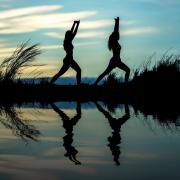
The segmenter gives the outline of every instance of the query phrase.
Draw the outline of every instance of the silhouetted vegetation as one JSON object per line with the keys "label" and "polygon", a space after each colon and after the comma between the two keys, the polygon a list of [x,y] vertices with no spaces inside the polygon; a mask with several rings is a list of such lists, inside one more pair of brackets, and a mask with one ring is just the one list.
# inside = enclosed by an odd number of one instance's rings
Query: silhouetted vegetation
{"label": "silhouetted vegetation", "polygon": [[30,82],[20,79],[20,75],[23,69],[29,67],[33,66],[32,63],[40,52],[37,44],[29,46],[27,41],[16,49],[10,57],[5,59],[0,66],[0,86],[1,88],[0,101],[7,102],[14,102],[18,103],[27,102],[36,102],[47,103],[61,100],[66,101],[79,101],[83,102],[92,101],[104,101],[113,112],[113,107],[110,107],[111,102],[118,104],[119,102],[124,103],[132,104],[140,107],[144,106],[145,108],[149,104],[158,104],[171,103],[179,102],[179,94],[180,90],[179,86],[180,74],[180,56],[172,55],[164,55],[158,63],[150,68],[150,60],[140,69],[136,69],[131,80],[127,83],[123,83],[121,79],[117,77],[114,73],[110,74],[105,80],[103,84],[98,86],[86,84],[74,85],[57,85],[48,83],[48,79],[41,78],[43,79],[39,82],[33,81]]}
{"label": "silhouetted vegetation", "polygon": [[[130,105],[132,106],[134,115],[139,118],[140,116],[148,125],[148,121],[151,119],[155,121],[160,126],[164,129],[166,130],[170,130],[171,132],[180,131],[180,108],[176,104],[150,103],[149,102],[145,103],[140,102],[138,103],[132,103],[128,105]],[[122,102],[120,100],[119,103],[118,103],[114,101],[106,101],[101,103],[106,107],[107,111],[110,114],[116,114],[116,110],[118,109]],[[143,119],[142,117],[143,114]],[[147,117],[152,117],[150,118]]]}
{"label": "silhouetted vegetation", "polygon": [[163,55],[160,61],[151,68],[149,68],[150,61],[148,61],[145,65],[143,69],[136,69],[136,70],[133,77],[132,82],[135,85],[140,87],[138,88],[155,88],[158,92],[158,88],[160,90],[166,91],[167,87],[169,89],[175,88],[174,91],[177,87],[178,88],[180,80],[180,56],[172,55],[165,55],[167,54]]}
{"label": "silhouetted vegetation", "polygon": [[0,83],[3,84],[12,83],[16,83],[14,82],[20,83],[20,79],[18,82],[17,79],[19,79],[21,73],[23,69],[34,65],[30,64],[35,60],[36,56],[40,54],[41,53],[39,49],[38,44],[36,44],[29,46],[28,42],[24,42],[26,43],[21,44],[13,53],[11,56],[4,59],[0,66]]}
{"label": "silhouetted vegetation", "polygon": [[[162,90],[163,87],[169,88],[178,87],[180,80],[180,56],[174,55],[168,55],[164,54],[158,63],[151,67],[151,60],[149,59],[138,68],[134,70],[132,77],[127,86],[134,88],[139,88],[141,89],[146,87],[150,89],[155,88],[157,91],[159,87]],[[112,73],[108,75],[103,84],[105,86],[114,87],[123,86],[123,83],[121,79],[117,77],[116,73]]]}
{"label": "silhouetted vegetation", "polygon": [[1,104],[0,107],[0,121],[4,126],[6,128],[11,130],[13,135],[14,135],[21,138],[21,139],[27,143],[29,139],[34,140],[32,141],[37,141],[41,133],[40,132],[35,126],[28,124],[30,123],[26,120],[22,120],[19,115],[19,114],[16,110],[12,104]]}
{"label": "silhouetted vegetation", "polygon": [[110,73],[106,78],[104,81],[103,85],[105,86],[112,87],[117,87],[121,85],[122,83],[121,79],[117,77],[116,73]]}

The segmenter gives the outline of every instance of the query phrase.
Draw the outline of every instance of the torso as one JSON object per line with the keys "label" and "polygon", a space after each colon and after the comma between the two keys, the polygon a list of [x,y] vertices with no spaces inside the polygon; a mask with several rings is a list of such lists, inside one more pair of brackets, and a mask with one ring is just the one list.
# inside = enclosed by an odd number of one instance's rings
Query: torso
{"label": "torso", "polygon": [[120,56],[121,46],[118,42],[115,42],[112,47],[113,55],[114,56]]}
{"label": "torso", "polygon": [[63,47],[64,45],[64,49],[66,52],[66,56],[69,57],[73,57],[73,50],[74,46],[73,46],[72,42],[68,42],[64,41]]}

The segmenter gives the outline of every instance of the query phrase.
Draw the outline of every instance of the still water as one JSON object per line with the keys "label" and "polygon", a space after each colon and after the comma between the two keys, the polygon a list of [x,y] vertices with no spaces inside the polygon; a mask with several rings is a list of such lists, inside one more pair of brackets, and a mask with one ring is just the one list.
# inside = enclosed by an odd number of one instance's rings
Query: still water
{"label": "still water", "polygon": [[128,105],[118,105],[118,107],[110,110],[102,102],[94,103],[59,102],[42,107],[36,104],[27,104],[20,108],[14,107],[3,108],[0,112],[0,179],[44,179],[58,180],[75,179],[108,179],[112,178],[125,179],[180,179],[180,128],[178,125],[178,118],[173,123],[170,119],[162,122],[156,117],[138,112],[135,113],[134,108]]}

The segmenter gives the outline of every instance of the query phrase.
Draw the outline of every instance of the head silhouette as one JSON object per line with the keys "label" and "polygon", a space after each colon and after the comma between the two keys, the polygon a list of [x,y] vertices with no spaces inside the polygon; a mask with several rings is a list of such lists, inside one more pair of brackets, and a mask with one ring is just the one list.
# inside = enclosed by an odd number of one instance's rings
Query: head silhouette
{"label": "head silhouette", "polygon": [[66,30],[65,37],[65,41],[69,41],[72,40],[73,35],[71,31],[69,29],[67,32]]}
{"label": "head silhouette", "polygon": [[112,32],[110,36],[109,37],[108,46],[109,50],[112,50],[112,47],[113,43],[114,43],[119,40],[120,36],[119,37],[119,32]]}

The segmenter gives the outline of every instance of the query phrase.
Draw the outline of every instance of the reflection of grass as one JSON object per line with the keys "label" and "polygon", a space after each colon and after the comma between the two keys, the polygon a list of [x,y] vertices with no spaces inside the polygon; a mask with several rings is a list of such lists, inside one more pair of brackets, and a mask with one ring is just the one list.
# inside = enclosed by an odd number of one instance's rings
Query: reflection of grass
{"label": "reflection of grass", "polygon": [[[16,89],[22,86],[23,82],[19,79],[21,72],[23,69],[34,65],[30,64],[34,61],[36,56],[40,54],[40,51],[37,44],[30,46],[29,47],[28,42],[26,42],[19,46],[13,53],[10,57],[4,59],[2,63],[0,65],[0,77],[1,97],[1,101],[4,96],[4,100],[11,101],[12,96],[16,96],[13,93]],[[13,134],[19,137],[26,141],[29,139],[35,140],[36,141],[40,134],[39,130],[37,130],[33,125],[29,125],[26,120],[26,122],[21,119],[18,114],[15,110],[13,106],[12,106],[7,102],[2,102],[4,101],[0,102],[0,113],[1,117],[0,122],[7,128],[12,130]],[[19,94],[21,94],[23,90],[22,89],[18,89]],[[6,118],[1,118],[4,117]]]}
{"label": "reflection of grass", "polygon": [[[108,84],[114,84],[110,90],[114,91],[113,87],[117,88],[118,87],[123,87],[118,89],[121,99],[128,103],[132,104],[134,108],[141,112],[145,115],[151,115],[163,126],[170,129],[171,128],[170,124],[177,126],[179,126],[179,117],[180,115],[179,106],[176,104],[179,103],[180,97],[179,93],[180,91],[179,82],[180,84],[180,56],[172,55],[167,55],[165,54],[158,63],[151,67],[151,61],[148,61],[135,71],[132,78],[128,84],[124,85],[120,83],[115,75],[110,75],[108,79]],[[113,109],[113,103],[109,102],[110,110]],[[118,101],[118,97],[115,97],[112,101]]]}
{"label": "reflection of grass", "polygon": [[[31,64],[40,53],[39,49],[37,44],[29,46],[27,42],[18,47],[10,57],[5,59],[0,66],[0,86],[1,90],[0,99],[0,103],[4,101],[3,109],[0,105],[0,116],[4,107],[6,108],[4,111],[8,120],[0,120],[5,126],[13,131],[15,135],[19,136],[23,139],[31,139],[36,140],[40,133],[35,127],[24,122],[19,118],[17,114],[8,103],[11,102],[16,102],[21,103],[25,101],[29,102],[33,102],[37,101],[45,103],[61,100],[70,101],[93,101],[102,100],[113,113],[114,109],[114,104],[121,102],[131,104],[145,115],[152,115],[160,121],[163,125],[170,119],[172,123],[176,123],[179,115],[179,110],[175,104],[174,100],[179,103],[179,94],[180,90],[179,86],[180,78],[180,56],[170,55],[164,55],[160,61],[150,69],[149,67],[150,63],[149,61],[140,69],[136,69],[130,82],[124,85],[121,80],[113,73],[109,75],[101,86],[93,86],[86,84],[78,86],[69,85],[69,86],[48,85],[48,79],[43,78],[37,85],[35,81],[29,82],[24,82],[19,79],[22,69],[32,66]],[[170,104],[171,109],[168,108]]]}
{"label": "reflection of grass", "polygon": [[0,122],[8,129],[12,130],[13,135],[20,137],[20,138],[26,142],[28,142],[28,138],[29,139],[36,141],[37,141],[37,139],[40,135],[40,131],[36,129],[36,127],[32,125],[28,124],[28,121],[25,121],[21,119],[13,106],[6,103],[0,106]]}
{"label": "reflection of grass", "polygon": [[166,103],[162,102],[158,103],[155,101],[153,102],[145,102],[143,103],[141,102],[133,104],[133,106],[136,116],[139,117],[139,114],[143,114],[147,123],[149,122],[149,116],[152,116],[152,119],[160,125],[160,126],[170,130],[175,130],[176,128],[179,130],[180,130],[179,125],[180,115],[179,106],[178,106],[175,104]]}

